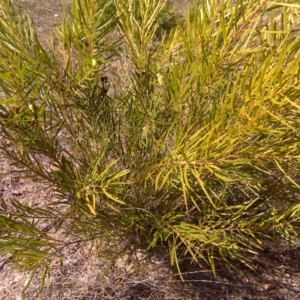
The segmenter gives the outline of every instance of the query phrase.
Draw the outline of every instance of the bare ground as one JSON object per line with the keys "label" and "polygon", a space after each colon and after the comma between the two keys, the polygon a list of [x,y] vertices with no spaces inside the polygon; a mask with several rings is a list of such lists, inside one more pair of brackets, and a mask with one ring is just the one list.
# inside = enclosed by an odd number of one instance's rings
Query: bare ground
{"label": "bare ground", "polygon": [[[223,265],[219,266],[218,273],[215,278],[205,265],[201,268],[182,263],[185,283],[177,276],[175,270],[169,266],[168,259],[163,250],[159,250],[154,253],[145,253],[142,249],[132,252],[115,253],[112,249],[113,245],[104,245],[100,240],[95,243],[89,242],[83,246],[72,244],[64,249],[64,261],[62,266],[59,257],[53,259],[51,266],[51,277],[46,288],[40,292],[38,276],[34,278],[32,283],[26,291],[22,293],[23,286],[29,279],[29,274],[15,270],[5,256],[0,257],[0,299],[7,300],[38,299],[68,300],[75,299],[87,300],[92,299],[139,300],[152,300],[161,299],[172,300],[205,299],[209,300],[242,299],[247,300],[254,299],[295,300],[300,299],[300,248],[292,249],[283,245],[266,244],[260,256],[256,257],[254,270],[242,268],[240,274],[234,273]],[[55,199],[55,195],[50,189],[44,189],[42,184],[21,178],[20,174],[16,168],[10,165],[6,158],[0,152],[0,197],[7,203],[17,200],[33,206],[43,207],[44,203]],[[31,12],[41,37],[47,36],[51,32],[51,28],[57,24],[62,8],[60,0],[51,0],[44,2],[37,0],[25,0],[20,3]]]}

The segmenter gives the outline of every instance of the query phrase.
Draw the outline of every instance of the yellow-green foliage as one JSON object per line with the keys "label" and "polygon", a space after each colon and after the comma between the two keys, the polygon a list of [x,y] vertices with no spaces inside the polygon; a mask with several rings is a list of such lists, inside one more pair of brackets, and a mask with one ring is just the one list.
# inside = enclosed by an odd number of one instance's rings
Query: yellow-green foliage
{"label": "yellow-green foliage", "polygon": [[[3,133],[15,146],[15,150],[2,149],[11,161],[47,183],[61,195],[60,203],[68,205],[70,209],[63,213],[49,208],[42,211],[34,210],[20,204],[14,208],[16,213],[21,209],[28,219],[36,215],[54,216],[59,219],[59,226],[83,239],[95,239],[108,234],[126,239],[134,233],[137,237],[136,242],[150,249],[160,245],[168,246],[171,263],[180,268],[180,257],[187,256],[194,262],[206,261],[215,272],[215,259],[220,258],[235,269],[236,261],[251,266],[251,255],[257,251],[265,239],[293,242],[299,236],[300,200],[299,188],[300,132],[300,37],[298,30],[300,5],[282,1],[204,0],[194,4],[183,22],[157,40],[158,22],[166,4],[166,0],[114,0],[115,12],[111,11],[111,1],[73,0],[73,10],[57,31],[51,50],[47,51],[40,45],[30,19],[15,11],[8,0],[0,0],[0,88],[4,92],[0,104],[0,122]],[[20,221],[12,214],[10,220],[4,218],[5,208],[4,203],[1,212],[2,223],[6,225],[5,239],[0,240],[1,252],[11,252],[19,264],[16,253],[28,254],[14,238],[21,235],[23,239],[44,241],[45,245],[30,244],[31,252],[48,251],[52,239],[27,222],[25,217]],[[116,63],[120,65],[118,75],[111,75],[110,70]],[[37,263],[49,260],[38,256]],[[20,231],[25,225],[30,232]]]}

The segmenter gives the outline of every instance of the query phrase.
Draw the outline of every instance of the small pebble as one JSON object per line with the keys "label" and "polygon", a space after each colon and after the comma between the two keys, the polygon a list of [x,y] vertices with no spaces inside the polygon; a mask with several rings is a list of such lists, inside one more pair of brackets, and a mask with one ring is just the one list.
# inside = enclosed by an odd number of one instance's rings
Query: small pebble
{"label": "small pebble", "polygon": [[11,195],[17,196],[21,196],[22,194],[22,193],[16,190],[11,190],[10,194],[11,192]]}

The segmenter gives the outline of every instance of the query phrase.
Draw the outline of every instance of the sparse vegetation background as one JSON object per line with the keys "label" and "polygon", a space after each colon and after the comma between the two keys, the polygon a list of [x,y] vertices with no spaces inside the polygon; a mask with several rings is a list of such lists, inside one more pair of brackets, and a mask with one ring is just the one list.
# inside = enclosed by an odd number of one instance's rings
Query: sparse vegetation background
{"label": "sparse vegetation background", "polygon": [[[8,0],[0,0],[0,105],[1,151],[12,165],[17,166],[23,176],[42,183],[57,194],[56,201],[41,199],[43,207],[34,207],[16,200],[10,202],[2,200],[0,210],[0,254],[9,254],[9,261],[34,274],[41,270],[41,287],[51,274],[52,257],[63,256],[63,249],[74,242],[80,249],[89,241],[106,243],[107,249],[115,248],[115,253],[145,249],[149,251],[162,247],[167,250],[170,263],[182,278],[183,261],[210,267],[214,274],[218,274],[218,265],[223,264],[237,271],[244,265],[251,268],[254,257],[260,253],[266,243],[281,244],[299,247],[300,205],[299,201],[300,181],[300,48],[299,21],[300,7],[297,1],[234,1],[204,0],[195,2],[183,17],[176,16],[175,10],[164,0],[117,0],[111,1],[73,0],[70,12],[66,7],[63,19],[56,27],[48,44],[41,43],[31,19],[23,9]],[[55,239],[56,231],[62,232],[66,239]]]}

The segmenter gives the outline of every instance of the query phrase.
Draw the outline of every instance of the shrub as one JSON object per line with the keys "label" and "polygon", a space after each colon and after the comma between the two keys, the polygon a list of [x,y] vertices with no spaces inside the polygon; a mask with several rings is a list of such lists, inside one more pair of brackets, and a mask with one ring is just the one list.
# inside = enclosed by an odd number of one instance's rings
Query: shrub
{"label": "shrub", "polygon": [[[16,201],[7,217],[7,205],[3,200],[0,216],[2,236],[0,242],[1,253],[11,253],[11,260],[26,268],[36,269],[50,264],[52,255],[61,249],[67,242],[53,240],[50,232],[41,229],[45,217],[56,230],[61,229],[80,240],[93,239],[111,239],[128,240],[149,250],[163,244],[169,249],[171,263],[180,271],[180,257],[187,256],[194,262],[206,261],[215,273],[215,261],[220,259],[235,269],[239,262],[251,267],[251,255],[259,250],[264,240],[293,242],[299,235],[299,162],[300,110],[299,83],[300,39],[297,31],[298,5],[276,2],[202,0],[194,6],[192,14],[187,14],[185,22],[157,40],[158,18],[165,6],[165,0],[144,0],[137,6],[134,0],[114,0],[116,11],[111,11],[111,1],[73,0],[72,12],[57,30],[49,51],[40,44],[30,18],[14,8],[9,0],[0,0],[0,85],[3,95],[0,104],[0,126],[3,134],[14,146],[7,149],[5,142],[0,143],[3,153],[29,177],[42,181],[57,192],[60,200],[55,203],[46,203],[41,210]],[[111,76],[110,70],[116,63],[124,64],[117,75]]]}

